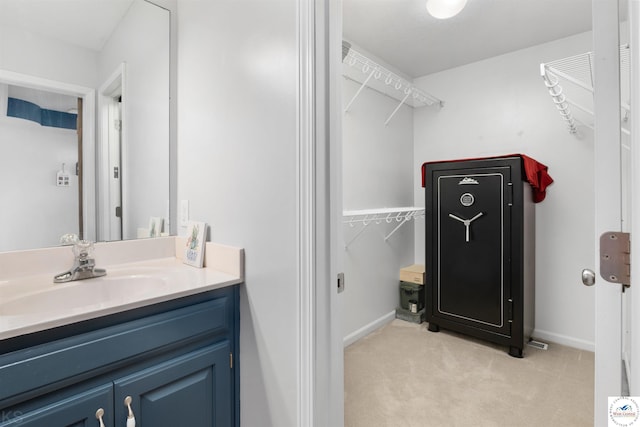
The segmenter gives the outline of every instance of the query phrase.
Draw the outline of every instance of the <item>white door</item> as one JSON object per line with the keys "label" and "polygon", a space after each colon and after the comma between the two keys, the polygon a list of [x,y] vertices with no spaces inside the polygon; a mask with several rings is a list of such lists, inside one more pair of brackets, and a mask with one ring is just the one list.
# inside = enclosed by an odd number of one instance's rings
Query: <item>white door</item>
{"label": "white door", "polygon": [[[596,249],[595,266],[596,270],[595,303],[595,361],[594,426],[609,426],[609,396],[621,396],[623,392],[623,329],[624,318],[622,311],[623,285],[608,282],[601,277],[600,264],[600,236],[607,231],[622,231],[623,206],[631,206],[623,199],[622,184],[624,179],[624,188],[631,188],[632,182],[628,174],[622,174],[623,149],[621,148],[620,113],[620,97],[619,24],[618,3],[607,0],[593,0],[594,103],[595,121],[594,149],[595,219],[595,241]],[[632,194],[630,190],[624,194]]]}
{"label": "white door", "polygon": [[122,239],[123,220],[122,213],[122,148],[125,144],[123,130],[123,117],[125,117],[125,107],[122,103],[125,99],[125,63],[119,65],[107,80],[98,88],[98,112],[99,130],[97,145],[98,149],[97,162],[99,169],[97,187],[99,198],[98,204],[99,240],[113,241]]}
{"label": "white door", "polygon": [[[640,100],[640,58],[638,54],[640,50],[640,0],[631,0],[629,4],[630,38],[630,45],[632,50],[630,66],[630,102],[632,106],[631,113],[635,112],[635,116],[631,120],[631,128],[630,147],[637,147],[640,140],[640,130],[638,126],[639,109],[638,104]],[[628,323],[630,330],[627,335],[629,353],[629,364],[630,369],[628,373],[630,395],[635,396],[640,395],[640,340],[640,312],[640,291],[631,289],[627,295],[629,312]],[[640,188],[640,150],[631,149],[629,154],[630,160],[630,180],[632,188],[636,189]],[[631,239],[631,277],[638,277],[637,266],[640,266],[640,241]],[[630,205],[630,212],[640,213],[640,197],[631,196]],[[632,237],[640,235],[640,220],[633,221],[633,217],[630,225]],[[629,194],[634,195],[630,189]],[[630,325],[636,325],[633,329]]]}
{"label": "white door", "polygon": [[122,240],[122,212],[121,179],[122,170],[121,161],[121,132],[122,128],[121,107],[121,103],[118,98],[113,98],[108,108],[108,147],[109,152],[108,159],[109,189],[109,204],[108,211],[110,227],[110,231],[109,240]]}

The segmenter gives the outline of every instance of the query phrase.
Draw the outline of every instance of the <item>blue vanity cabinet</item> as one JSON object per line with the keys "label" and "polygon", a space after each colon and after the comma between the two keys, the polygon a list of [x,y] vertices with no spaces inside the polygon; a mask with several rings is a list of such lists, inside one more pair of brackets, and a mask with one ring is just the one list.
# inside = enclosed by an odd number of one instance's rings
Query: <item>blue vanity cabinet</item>
{"label": "blue vanity cabinet", "polygon": [[190,353],[172,360],[162,363],[115,381],[114,395],[116,404],[115,415],[116,425],[126,426],[129,411],[124,402],[127,396],[131,396],[131,407],[137,426],[176,426],[195,427],[232,426],[232,420],[231,378],[230,361],[230,346],[227,340]]}
{"label": "blue vanity cabinet", "polygon": [[81,325],[72,325],[19,340],[20,348],[12,341],[0,341],[0,427],[61,427],[100,426],[95,413],[101,407],[104,411],[103,420],[105,427],[126,427],[129,409],[124,403],[127,396],[131,396],[131,409],[136,419],[136,427],[187,427],[239,426],[239,373],[237,364],[239,316],[238,311],[238,285],[89,321]]}

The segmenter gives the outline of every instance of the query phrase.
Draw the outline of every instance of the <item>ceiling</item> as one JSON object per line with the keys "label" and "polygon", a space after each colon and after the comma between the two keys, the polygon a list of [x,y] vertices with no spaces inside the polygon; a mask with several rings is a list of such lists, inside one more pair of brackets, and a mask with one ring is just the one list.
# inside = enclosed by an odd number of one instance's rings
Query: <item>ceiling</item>
{"label": "ceiling", "polygon": [[426,0],[343,0],[343,38],[376,56],[412,78],[418,77],[587,31],[591,30],[591,0],[470,0],[460,14],[448,20],[439,20],[432,17],[426,11]]}
{"label": "ceiling", "polygon": [[133,0],[0,0],[0,24],[11,25],[41,36],[52,37],[58,40],[97,51],[101,50],[120,20],[126,13]]}

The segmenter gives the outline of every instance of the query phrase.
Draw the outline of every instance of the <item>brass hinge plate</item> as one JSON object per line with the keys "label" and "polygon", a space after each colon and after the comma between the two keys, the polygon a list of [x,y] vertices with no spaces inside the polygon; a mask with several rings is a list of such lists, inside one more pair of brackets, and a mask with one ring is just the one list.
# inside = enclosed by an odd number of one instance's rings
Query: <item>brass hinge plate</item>
{"label": "brass hinge plate", "polygon": [[630,286],[630,234],[621,232],[605,232],[600,237],[600,274],[602,278],[608,282],[622,284],[626,286]]}

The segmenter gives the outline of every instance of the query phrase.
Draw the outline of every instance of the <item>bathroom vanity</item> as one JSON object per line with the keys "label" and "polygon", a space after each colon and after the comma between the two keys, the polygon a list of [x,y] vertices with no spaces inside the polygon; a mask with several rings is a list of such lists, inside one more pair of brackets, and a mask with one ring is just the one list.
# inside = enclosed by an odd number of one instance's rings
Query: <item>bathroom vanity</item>
{"label": "bathroom vanity", "polygon": [[[34,314],[6,314],[0,301],[0,379],[0,426],[102,426],[129,426],[133,416],[137,426],[239,426],[238,311],[239,286],[242,280],[242,251],[223,247],[221,251],[211,250],[218,260],[208,259],[209,268],[197,269],[182,265],[178,259],[150,260],[108,268],[105,278],[80,281],[67,286],[74,290],[92,288],[98,298],[105,287],[128,283],[134,295],[137,280],[146,292],[126,301],[107,302],[88,308],[71,306],[65,315],[53,308]],[[223,272],[210,266],[217,262],[238,264]],[[32,296],[36,301],[42,290],[15,299],[16,303]],[[18,328],[19,317],[31,320],[31,325],[23,324]],[[111,282],[106,282],[110,269],[113,273]],[[0,285],[0,296],[9,292]],[[54,288],[43,292],[55,292],[66,288]],[[172,287],[170,282],[188,282]]]}

